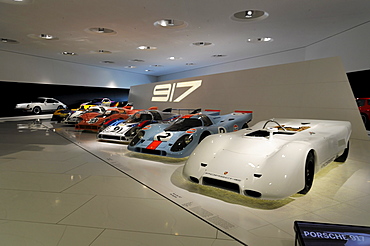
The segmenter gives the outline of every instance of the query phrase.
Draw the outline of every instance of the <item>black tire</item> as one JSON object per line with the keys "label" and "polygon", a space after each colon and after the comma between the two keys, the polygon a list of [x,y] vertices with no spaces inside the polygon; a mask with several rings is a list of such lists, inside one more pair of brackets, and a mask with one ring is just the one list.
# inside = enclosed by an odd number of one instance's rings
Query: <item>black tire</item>
{"label": "black tire", "polygon": [[305,179],[305,184],[304,188],[300,191],[297,193],[302,194],[307,194],[311,188],[313,183],[314,176],[315,158],[313,151],[311,150],[307,155],[305,163],[305,175],[304,173]]}
{"label": "black tire", "polygon": [[64,107],[60,105],[57,107],[57,110],[62,109],[64,109]]}
{"label": "black tire", "polygon": [[203,132],[199,140],[198,144],[205,138],[210,135],[212,135],[208,132]]}
{"label": "black tire", "polygon": [[347,146],[343,153],[341,153],[343,154],[339,156],[333,161],[338,162],[345,162],[348,156],[349,152],[349,142],[348,140]]}
{"label": "black tire", "polygon": [[38,115],[39,113],[40,115],[42,111],[40,107],[37,106],[33,108],[32,113]]}
{"label": "black tire", "polygon": [[242,129],[244,129],[249,128],[248,123],[244,123],[242,127]]}

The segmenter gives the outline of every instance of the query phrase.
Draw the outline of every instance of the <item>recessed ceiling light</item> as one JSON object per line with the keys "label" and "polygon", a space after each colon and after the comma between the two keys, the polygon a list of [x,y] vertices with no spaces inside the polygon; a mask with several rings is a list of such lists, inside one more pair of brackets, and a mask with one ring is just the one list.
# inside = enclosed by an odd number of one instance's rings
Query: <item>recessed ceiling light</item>
{"label": "recessed ceiling light", "polygon": [[216,55],[212,55],[212,57],[217,57],[215,58],[221,57],[225,57],[227,55],[218,54],[214,54]]}
{"label": "recessed ceiling light", "polygon": [[146,69],[145,72],[149,72],[153,70]]}
{"label": "recessed ceiling light", "polygon": [[155,64],[154,65],[150,65],[150,67],[162,67],[164,65]]}
{"label": "recessed ceiling light", "polygon": [[155,22],[154,21],[154,26],[158,27],[169,28],[182,28],[187,27],[188,24],[184,21],[172,19],[161,19],[163,20],[159,20]]}
{"label": "recessed ceiling light", "polygon": [[28,34],[30,35],[26,35],[29,37],[35,39],[50,40],[58,40],[60,39],[52,35],[48,34]]}
{"label": "recessed ceiling light", "polygon": [[236,21],[253,21],[262,20],[268,17],[268,13],[264,11],[249,9],[251,10],[246,10],[238,12],[232,15],[231,18],[232,19]]}
{"label": "recessed ceiling light", "polygon": [[123,67],[125,68],[132,69],[136,68],[136,66],[130,65],[128,66]]}
{"label": "recessed ceiling light", "polygon": [[209,46],[213,44],[210,42],[206,42],[200,41],[202,42],[195,42],[191,44],[194,46]]}
{"label": "recessed ceiling light", "polygon": [[183,58],[179,57],[172,56],[167,58],[169,60],[179,60]]}
{"label": "recessed ceiling light", "polygon": [[3,38],[1,38],[1,43],[14,44],[18,44],[19,42],[15,40],[11,39]]}
{"label": "recessed ceiling light", "polygon": [[33,0],[0,0],[1,3],[10,4],[29,4],[33,2]]}
{"label": "recessed ceiling light", "polygon": [[273,38],[269,37],[262,37],[257,38],[250,38],[246,40],[250,43],[255,43],[268,42],[272,42],[273,40]]}
{"label": "recessed ceiling light", "polygon": [[116,34],[116,31],[113,30],[108,28],[100,27],[93,27],[88,29],[87,30],[87,31],[97,34],[107,34],[111,35]]}
{"label": "recessed ceiling light", "polygon": [[133,59],[128,61],[132,62],[146,62],[144,60],[138,59]]}
{"label": "recessed ceiling light", "polygon": [[187,63],[184,65],[189,66],[194,66],[196,64],[194,63]]}
{"label": "recessed ceiling light", "polygon": [[113,52],[106,50],[98,50],[97,53],[104,54],[110,54]]}
{"label": "recessed ceiling light", "polygon": [[109,64],[113,64],[116,62],[107,60],[105,61],[101,61],[101,63]]}
{"label": "recessed ceiling light", "polygon": [[76,54],[78,53],[65,51],[60,54],[72,56],[78,55]]}
{"label": "recessed ceiling light", "polygon": [[142,50],[153,50],[157,49],[157,47],[147,46],[142,45],[142,46],[137,47],[137,49]]}

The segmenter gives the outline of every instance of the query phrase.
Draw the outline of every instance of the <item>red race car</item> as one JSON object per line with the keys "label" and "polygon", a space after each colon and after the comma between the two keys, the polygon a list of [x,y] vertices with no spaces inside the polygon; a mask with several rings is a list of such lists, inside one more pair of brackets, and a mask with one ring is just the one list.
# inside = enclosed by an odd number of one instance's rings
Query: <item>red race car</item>
{"label": "red race car", "polygon": [[[132,107],[128,106],[129,107],[117,108],[109,108],[103,113],[92,112],[86,113],[80,116],[81,119],[80,119],[79,123],[75,125],[75,129],[78,130],[84,130],[89,131],[98,132],[101,127],[105,122],[117,119],[126,119],[131,115],[132,115],[137,112],[144,110],[142,109],[132,109]],[[157,107],[152,107],[149,109],[153,110],[157,109]]]}

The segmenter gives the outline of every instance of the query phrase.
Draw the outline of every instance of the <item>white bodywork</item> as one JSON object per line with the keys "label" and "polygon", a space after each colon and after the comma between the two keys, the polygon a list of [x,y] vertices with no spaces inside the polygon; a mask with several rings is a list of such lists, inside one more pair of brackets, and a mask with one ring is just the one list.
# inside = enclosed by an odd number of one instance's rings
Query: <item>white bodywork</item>
{"label": "white bodywork", "polygon": [[22,110],[28,112],[32,112],[36,114],[38,114],[44,111],[54,111],[61,108],[67,108],[67,106],[61,102],[56,99],[52,98],[44,97],[38,97],[35,101],[27,103],[22,103],[16,104],[15,109],[20,110]]}
{"label": "white bodywork", "polygon": [[[279,199],[287,197],[300,191],[305,187],[306,161],[309,151],[314,153],[314,174],[328,164],[344,153],[347,148],[351,132],[351,122],[343,121],[315,120],[307,119],[276,119],[272,122],[262,121],[248,129],[243,129],[236,132],[212,135],[203,140],[191,154],[184,167],[183,174],[185,178],[201,184],[214,186],[232,190],[244,195],[265,199]],[[278,123],[284,128],[278,127]]]}

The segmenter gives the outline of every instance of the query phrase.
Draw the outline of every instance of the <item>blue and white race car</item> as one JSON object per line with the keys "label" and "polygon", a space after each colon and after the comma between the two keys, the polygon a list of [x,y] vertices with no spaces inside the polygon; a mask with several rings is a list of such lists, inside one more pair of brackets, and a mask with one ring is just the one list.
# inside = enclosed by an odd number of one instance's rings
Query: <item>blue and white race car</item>
{"label": "blue and white race car", "polygon": [[248,123],[252,120],[252,111],[236,111],[232,113],[224,115],[220,115],[220,110],[206,110],[205,112],[196,114],[185,115],[179,118],[173,124],[154,124],[146,126],[140,131],[137,134],[129,144],[128,149],[132,151],[137,152],[162,156],[169,157],[181,158],[189,156],[198,144],[206,137],[213,134],[231,132],[239,130],[248,127]]}
{"label": "blue and white race car", "polygon": [[166,109],[162,111],[156,110],[145,110],[137,112],[129,117],[127,120],[119,120],[113,121],[107,126],[97,134],[97,139],[102,141],[123,142],[130,142],[142,128],[150,124],[161,123],[169,123],[177,119],[180,115],[172,113],[172,109]]}

